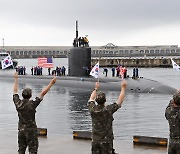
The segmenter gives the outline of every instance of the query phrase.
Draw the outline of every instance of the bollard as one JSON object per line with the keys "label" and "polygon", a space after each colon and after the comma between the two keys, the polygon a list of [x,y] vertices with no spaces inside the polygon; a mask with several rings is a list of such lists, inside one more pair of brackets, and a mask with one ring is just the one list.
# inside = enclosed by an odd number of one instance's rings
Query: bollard
{"label": "bollard", "polygon": [[73,138],[75,139],[79,139],[92,140],[92,132],[91,131],[77,130],[78,131],[73,131]]}
{"label": "bollard", "polygon": [[39,136],[47,136],[47,128],[37,128],[38,137]]}
{"label": "bollard", "polygon": [[155,137],[141,136],[133,136],[133,142],[134,144],[145,145],[149,145],[162,146],[166,146],[167,148],[168,139],[166,138]]}

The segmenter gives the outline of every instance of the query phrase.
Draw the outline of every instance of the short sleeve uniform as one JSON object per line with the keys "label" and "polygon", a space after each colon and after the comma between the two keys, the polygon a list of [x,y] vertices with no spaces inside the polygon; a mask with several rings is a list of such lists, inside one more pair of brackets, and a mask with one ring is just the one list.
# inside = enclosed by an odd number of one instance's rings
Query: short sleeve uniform
{"label": "short sleeve uniform", "polygon": [[93,142],[108,142],[113,140],[114,139],[112,127],[112,123],[114,119],[113,117],[113,113],[117,111],[120,107],[117,103],[114,103],[110,105],[105,106],[103,105],[96,105],[94,101],[89,101],[88,103],[88,107],[91,115],[92,121],[92,134]]}
{"label": "short sleeve uniform", "polygon": [[39,105],[42,100],[42,98],[36,97],[34,101],[32,100],[24,99],[22,100],[20,99],[18,94],[14,94],[13,96],[13,100],[16,107],[16,109],[18,113],[19,120],[18,129],[31,128],[37,128],[35,120],[36,107]]}
{"label": "short sleeve uniform", "polygon": [[178,107],[174,107],[172,103],[173,102],[170,102],[166,109],[165,114],[165,116],[169,123],[170,135],[170,137],[171,139],[176,138],[174,139],[179,138],[180,140],[180,108]]}

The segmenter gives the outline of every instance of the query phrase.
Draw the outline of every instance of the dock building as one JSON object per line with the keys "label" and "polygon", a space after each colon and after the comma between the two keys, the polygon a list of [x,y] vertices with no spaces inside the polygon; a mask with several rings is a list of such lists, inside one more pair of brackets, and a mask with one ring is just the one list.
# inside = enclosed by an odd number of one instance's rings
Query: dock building
{"label": "dock building", "polygon": [[[180,63],[180,47],[177,46],[179,45],[165,45],[143,46],[117,46],[112,43],[109,43],[103,46],[91,46],[91,50],[92,64],[96,63],[97,60],[101,60],[102,66],[115,65],[119,63],[121,63],[126,66],[133,66],[131,67],[138,65],[142,67],[149,67],[147,66],[153,67],[166,66],[170,66],[170,62],[169,57],[171,57],[175,58],[177,63]],[[5,46],[6,51],[11,55],[11,57],[16,59],[23,58],[49,57],[53,56],[55,58],[64,58],[68,57],[68,53],[69,53],[72,46]]]}

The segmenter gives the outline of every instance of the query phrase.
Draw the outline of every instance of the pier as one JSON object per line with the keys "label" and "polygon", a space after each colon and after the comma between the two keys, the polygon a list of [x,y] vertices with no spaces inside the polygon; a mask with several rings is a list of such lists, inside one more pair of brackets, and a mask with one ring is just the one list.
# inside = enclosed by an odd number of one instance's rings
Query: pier
{"label": "pier", "polygon": [[[119,64],[126,67],[172,67],[171,58],[173,58],[173,57],[167,56],[163,57],[110,57],[96,58],[92,58],[91,61],[92,66],[93,66],[99,61],[101,67],[111,67],[115,66],[115,67]],[[180,64],[180,57],[175,57],[174,56],[174,61],[178,64]]]}
{"label": "pier", "polygon": [[[87,154],[91,154],[91,141],[89,140],[74,140],[71,135],[64,135],[50,134],[46,137],[39,137],[39,145],[38,154],[80,154],[78,153]],[[163,154],[167,152],[167,148],[165,147],[157,147],[141,146],[133,145],[132,141],[116,140],[114,142],[114,149],[115,147],[117,153],[122,154],[135,154],[133,153],[141,154],[145,154],[143,153],[150,154]],[[1,148],[1,153],[6,154],[18,153],[17,152],[17,132],[13,131],[9,131],[11,132],[0,132],[2,139],[0,142]]]}

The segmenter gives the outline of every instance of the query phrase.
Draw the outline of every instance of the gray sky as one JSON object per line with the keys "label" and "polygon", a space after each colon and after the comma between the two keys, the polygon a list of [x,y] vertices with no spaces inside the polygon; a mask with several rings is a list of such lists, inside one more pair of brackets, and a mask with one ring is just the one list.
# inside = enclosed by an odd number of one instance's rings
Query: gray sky
{"label": "gray sky", "polygon": [[[79,24],[79,36],[83,36],[87,35],[91,46],[97,45],[98,46],[105,45],[108,43],[112,43],[119,46],[128,45],[180,45],[180,0],[0,0],[0,39],[5,38],[5,45],[26,45],[30,46],[32,45],[53,46],[57,45],[62,46],[64,45],[71,46],[75,35],[75,21],[78,20]],[[0,45],[2,47],[2,42],[1,40]]]}

